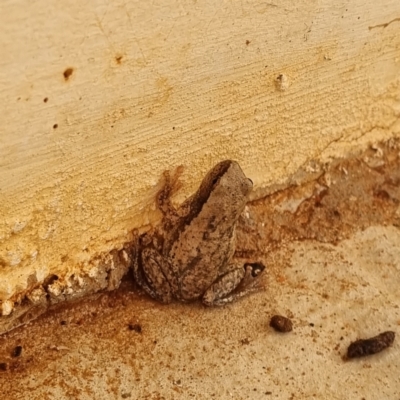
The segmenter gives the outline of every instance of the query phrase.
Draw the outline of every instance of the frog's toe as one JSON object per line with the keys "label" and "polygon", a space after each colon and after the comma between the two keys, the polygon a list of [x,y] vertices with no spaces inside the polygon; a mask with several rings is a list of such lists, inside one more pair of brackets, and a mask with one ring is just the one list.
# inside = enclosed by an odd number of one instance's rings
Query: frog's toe
{"label": "frog's toe", "polygon": [[238,288],[236,289],[240,290],[253,287],[254,285],[258,285],[259,281],[257,278],[262,274],[265,269],[265,265],[260,262],[255,262],[253,263],[246,263],[244,266],[245,271],[245,275]]}

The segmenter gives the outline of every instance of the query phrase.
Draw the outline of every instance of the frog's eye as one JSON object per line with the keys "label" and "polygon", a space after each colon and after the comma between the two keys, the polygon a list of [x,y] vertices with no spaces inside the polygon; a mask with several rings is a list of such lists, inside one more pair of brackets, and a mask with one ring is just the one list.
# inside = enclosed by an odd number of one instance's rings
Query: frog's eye
{"label": "frog's eye", "polygon": [[248,180],[251,184],[252,185],[253,185],[253,181],[249,178],[247,178]]}

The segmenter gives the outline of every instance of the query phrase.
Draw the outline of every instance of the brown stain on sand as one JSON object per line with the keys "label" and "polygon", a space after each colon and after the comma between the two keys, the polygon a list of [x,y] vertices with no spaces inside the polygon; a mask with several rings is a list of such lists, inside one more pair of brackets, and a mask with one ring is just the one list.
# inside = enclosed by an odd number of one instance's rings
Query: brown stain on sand
{"label": "brown stain on sand", "polygon": [[72,67],[69,67],[64,70],[63,74],[65,81],[68,81],[72,74],[73,74],[74,70]]}

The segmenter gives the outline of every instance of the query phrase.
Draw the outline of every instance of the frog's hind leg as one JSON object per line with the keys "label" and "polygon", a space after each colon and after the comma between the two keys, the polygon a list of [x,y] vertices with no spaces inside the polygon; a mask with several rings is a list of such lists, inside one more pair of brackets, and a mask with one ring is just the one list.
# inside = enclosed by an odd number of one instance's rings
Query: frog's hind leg
{"label": "frog's hind leg", "polygon": [[228,272],[222,276],[207,289],[202,299],[203,304],[210,306],[220,306],[233,301],[250,293],[258,290],[258,276],[264,271],[265,267],[262,263],[247,263],[242,267],[236,268]]}
{"label": "frog's hind leg", "polygon": [[[133,265],[133,272],[134,278],[138,285],[149,295],[160,302],[169,303],[172,301],[172,293],[170,284],[163,273],[162,263],[164,262],[160,254],[155,249],[149,248],[144,248],[139,258],[137,257]],[[146,262],[141,261],[145,258]]]}

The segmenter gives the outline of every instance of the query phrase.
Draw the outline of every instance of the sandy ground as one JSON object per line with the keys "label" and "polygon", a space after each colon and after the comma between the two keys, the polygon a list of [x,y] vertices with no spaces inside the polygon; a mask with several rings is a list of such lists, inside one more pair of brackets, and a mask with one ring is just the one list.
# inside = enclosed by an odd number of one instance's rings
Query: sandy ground
{"label": "sandy ground", "polygon": [[[277,193],[247,206],[239,230],[238,255],[262,260],[267,266],[262,288],[254,294],[221,308],[207,308],[198,303],[161,305],[141,293],[128,278],[117,291],[96,294],[78,302],[59,306],[26,325],[5,334],[0,339],[0,386],[3,399],[248,399],[400,399],[400,167],[398,146],[385,146],[375,159],[376,151],[338,163],[308,184]],[[388,330],[397,333],[393,345],[381,352],[364,358],[347,360],[345,356],[349,344],[354,340],[371,337]],[[273,314],[287,315],[293,322],[293,332],[277,333],[268,325]]]}

